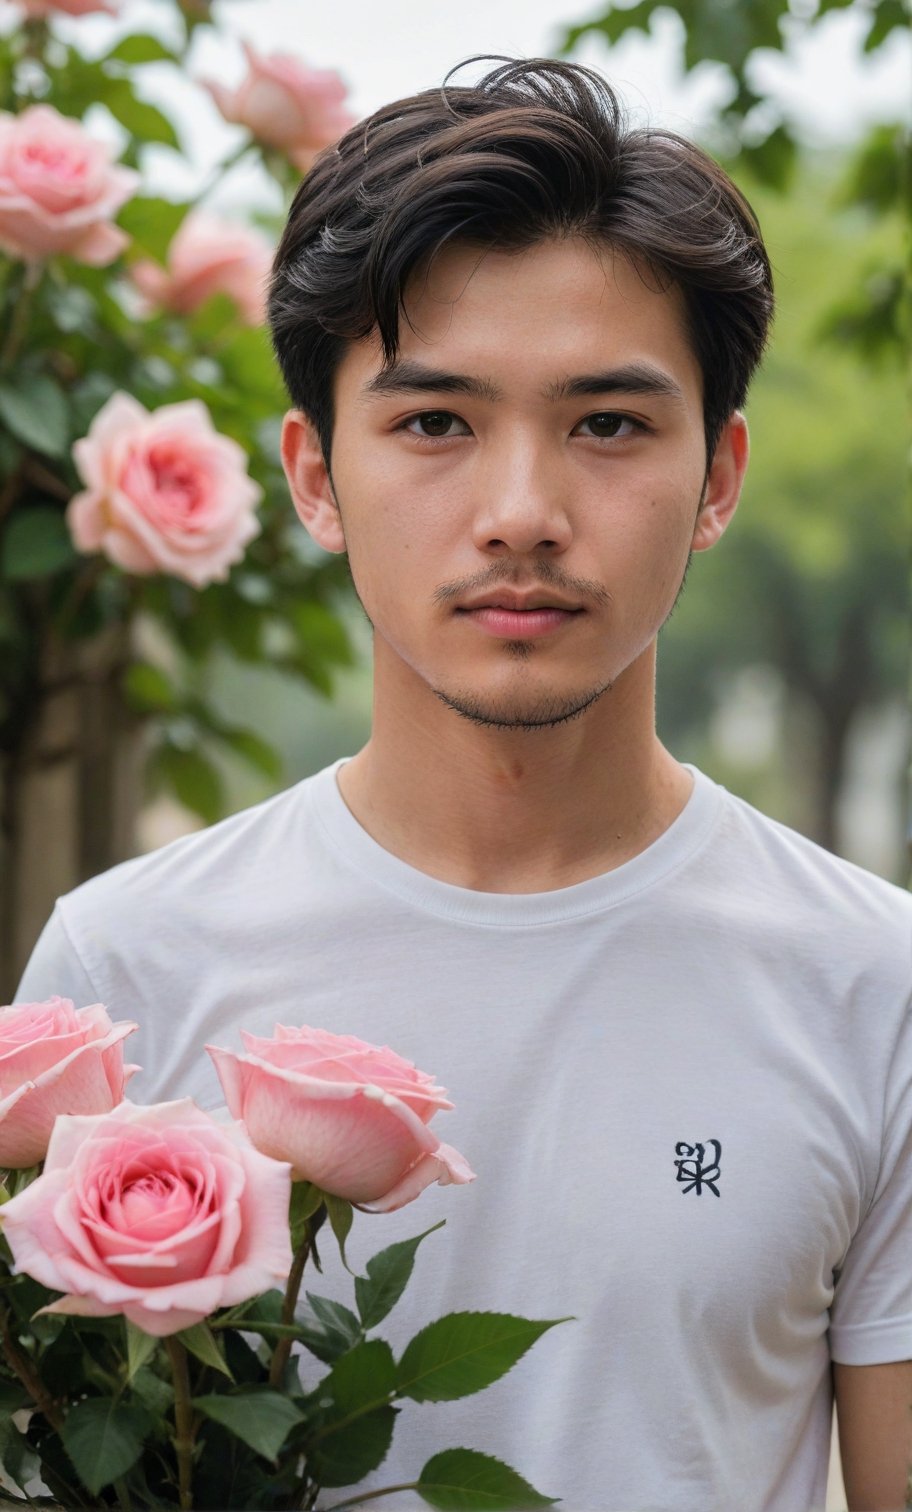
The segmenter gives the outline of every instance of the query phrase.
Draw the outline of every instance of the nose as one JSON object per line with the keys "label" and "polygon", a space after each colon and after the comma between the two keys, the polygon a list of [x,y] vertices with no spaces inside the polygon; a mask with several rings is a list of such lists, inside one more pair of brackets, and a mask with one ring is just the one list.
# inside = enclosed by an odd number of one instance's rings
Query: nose
{"label": "nose", "polygon": [[547,455],[544,447],[535,445],[525,433],[516,437],[512,443],[499,449],[498,453],[479,456],[478,501],[473,522],[473,540],[480,551],[498,555],[523,554],[546,550],[555,556],[569,547],[572,533],[567,507],[567,484],[555,457]]}

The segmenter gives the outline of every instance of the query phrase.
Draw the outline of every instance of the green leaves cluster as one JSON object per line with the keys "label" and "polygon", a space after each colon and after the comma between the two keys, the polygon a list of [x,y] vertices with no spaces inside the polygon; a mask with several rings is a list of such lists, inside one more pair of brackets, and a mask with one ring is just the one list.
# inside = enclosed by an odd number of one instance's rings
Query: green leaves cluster
{"label": "green leaves cluster", "polygon": [[[280,418],[288,403],[265,328],[246,327],[229,297],[217,294],[191,316],[138,317],[126,270],[141,258],[165,262],[170,243],[195,201],[176,202],[141,190],[121,208],[116,221],[132,238],[123,256],[106,268],[94,268],[62,255],[31,266],[11,257],[0,263],[0,759],[20,751],[36,715],[48,666],[73,642],[93,642],[112,626],[145,625],[156,653],[126,670],[123,687],[125,716],[150,728],[148,778],[153,791],[165,789],[208,822],[226,811],[220,758],[239,759],[276,785],[282,776],[279,754],[257,729],[224,718],[211,697],[211,665],[218,652],[249,664],[267,664],[330,697],[336,672],[354,660],[340,605],[351,600],[347,568],[341,559],[326,561],[310,549],[293,511],[278,451]],[[71,450],[114,391],[131,394],[150,410],[192,398],[206,403],[216,430],[241,444],[264,497],[257,514],[263,528],[227,581],[196,589],[171,577],[126,576],[102,557],[77,554],[64,518],[68,500],[84,486]],[[43,101],[74,120],[103,106],[128,135],[119,160],[142,170],[146,151],[182,153],[180,137],[167,113],[144,97],[144,69],[182,70],[187,52],[145,34],[128,35],[96,60],[85,57],[46,22],[31,21],[0,39],[0,108],[16,112]],[[248,143],[223,164],[224,173],[245,153],[257,156],[288,199],[299,178],[280,154]],[[176,7],[190,34],[207,19]]]}
{"label": "green leaves cluster", "polygon": [[[403,1403],[444,1402],[475,1393],[500,1379],[557,1320],[535,1321],[492,1311],[450,1313],[418,1331],[397,1360],[386,1340],[367,1336],[393,1309],[410,1279],[420,1243],[443,1223],[380,1251],[355,1280],[356,1311],[310,1291],[292,1323],[283,1323],[283,1297],[275,1290],[178,1333],[175,1346],[186,1353],[191,1391],[194,1507],[267,1509],[312,1504],[318,1489],[355,1486],[384,1462]],[[148,1509],[180,1505],[175,1445],[175,1386],[164,1341],[146,1335],[125,1320],[34,1316],[51,1295],[29,1278],[0,1268],[3,1349],[0,1353],[0,1462],[23,1494],[28,1481],[39,1473],[57,1502],[70,1506]],[[516,1512],[555,1504],[499,1458],[456,1447],[434,1454],[410,1484],[429,1506],[449,1512]],[[326,1195],[302,1182],[295,1185],[291,1221],[299,1238],[308,1231],[311,1243],[325,1215]],[[270,1356],[279,1339],[298,1341],[306,1353],[287,1362],[281,1391],[269,1383]],[[352,1207],[335,1198],[329,1222],[343,1251]],[[15,1371],[17,1357],[40,1384],[39,1403]],[[329,1368],[314,1381],[314,1361]]]}

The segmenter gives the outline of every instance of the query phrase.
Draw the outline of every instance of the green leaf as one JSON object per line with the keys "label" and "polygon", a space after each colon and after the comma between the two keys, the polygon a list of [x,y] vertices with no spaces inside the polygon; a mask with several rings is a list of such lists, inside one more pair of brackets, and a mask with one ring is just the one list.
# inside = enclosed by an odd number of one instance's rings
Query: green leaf
{"label": "green leaf", "polygon": [[786,188],[794,170],[797,156],[797,145],[785,127],[779,126],[769,134],[762,143],[755,145],[745,144],[742,148],[742,158],[761,182],[781,191]]}
{"label": "green leaf", "polygon": [[210,761],[197,749],[183,749],[168,742],[159,747],[152,760],[153,773],[171,788],[181,803],[209,823],[213,823],[221,817],[225,803],[224,790],[220,775]]}
{"label": "green leaf", "polygon": [[22,509],[13,514],[2,537],[0,548],[0,570],[5,579],[20,580],[47,576],[71,565],[78,557],[63,516],[58,509],[36,507]]}
{"label": "green leaf", "polygon": [[[10,1417],[3,1415],[0,1419],[0,1465],[8,1478],[25,1493],[27,1483],[34,1477],[38,1469],[38,1461],[29,1442]],[[8,1505],[14,1498],[2,1501],[5,1489],[0,1485],[0,1505]],[[17,1505],[26,1505],[19,1503],[17,1498]]]}
{"label": "green leaf", "polygon": [[220,733],[221,739],[238,755],[251,766],[272,780],[277,781],[281,778],[283,769],[282,759],[276,749],[251,730],[241,728],[223,727]]}
{"label": "green leaf", "polygon": [[56,381],[47,374],[23,373],[14,384],[0,384],[0,417],[13,435],[39,452],[52,457],[62,457],[68,454],[70,431],[69,407],[65,392]]}
{"label": "green leaf", "polygon": [[321,604],[313,602],[296,602],[291,607],[289,613],[291,621],[307,652],[321,660],[342,665],[350,665],[354,659],[347,631],[342,621]]}
{"label": "green leaf", "polygon": [[128,701],[134,710],[141,713],[160,712],[174,712],[178,705],[175,690],[162,670],[150,663],[136,662],[127,668],[122,685]]}
{"label": "green leaf", "polygon": [[18,1410],[32,1405],[32,1400],[29,1394],[18,1380],[12,1380],[0,1379],[0,1422],[7,1416]]}
{"label": "green leaf", "polygon": [[171,1383],[163,1379],[149,1368],[143,1367],[137,1373],[132,1382],[132,1393],[154,1418],[160,1418],[172,1409],[174,1398],[174,1391]]}
{"label": "green leaf", "polygon": [[158,1340],[141,1329],[125,1317],[124,1321],[127,1350],[127,1381],[131,1382],[138,1372],[148,1361],[154,1353],[157,1346]]}
{"label": "green leaf", "polygon": [[391,1348],[384,1339],[364,1340],[335,1362],[326,1382],[341,1413],[345,1415],[364,1409],[386,1404],[397,1388],[397,1371]]}
{"label": "green leaf", "polygon": [[166,261],[169,246],[190,207],[189,203],[176,203],[159,197],[139,196],[128,201],[118,214],[118,224],[132,237],[137,249],[162,263]]}
{"label": "green leaf", "polygon": [[873,15],[873,23],[864,42],[864,52],[869,53],[881,45],[894,30],[898,29],[907,34],[909,26],[909,13],[907,0],[878,0],[868,13]]}
{"label": "green leaf", "polygon": [[64,1446],[84,1484],[95,1497],[102,1488],[127,1472],[141,1455],[144,1440],[152,1425],[147,1413],[140,1406],[124,1404],[105,1397],[95,1397],[78,1402],[67,1412],[61,1435]]}
{"label": "green leaf", "polygon": [[338,1243],[343,1266],[352,1274],[348,1265],[345,1254],[345,1242],[352,1226],[353,1212],[351,1203],[329,1193],[324,1193],[323,1197],[333,1231]]}
{"label": "green leaf", "polygon": [[293,1181],[289,1209],[289,1223],[292,1247],[296,1252],[303,1241],[308,1222],[322,1207],[324,1199],[321,1190],[308,1181]]}
{"label": "green leaf", "polygon": [[355,1294],[362,1325],[365,1329],[373,1327],[385,1318],[399,1299],[412,1273],[417,1248],[423,1239],[445,1225],[446,1219],[442,1220],[414,1238],[395,1243],[368,1260],[366,1277],[355,1276]]}
{"label": "green leaf", "polygon": [[102,58],[101,62],[117,61],[133,65],[163,60],[178,62],[178,55],[164,44],[157,37],[147,34],[133,34],[124,38]]}
{"label": "green leaf", "polygon": [[439,1512],[520,1512],[555,1504],[558,1499],[542,1496],[518,1473],[496,1458],[473,1450],[455,1448],[436,1454],[424,1466],[415,1487],[424,1500]]}
{"label": "green leaf", "polygon": [[321,1486],[336,1487],[357,1484],[382,1463],[389,1449],[393,1434],[397,1409],[387,1404],[365,1414],[338,1431],[329,1434],[307,1450],[307,1465]]}
{"label": "green leaf", "polygon": [[343,1304],[322,1296],[306,1292],[307,1300],[316,1316],[324,1325],[337,1328],[348,1333],[351,1344],[361,1338],[361,1325],[356,1315]]}
{"label": "green leaf", "polygon": [[544,1332],[566,1319],[535,1321],[507,1314],[491,1312],[461,1312],[449,1314],[425,1327],[407,1345],[398,1367],[398,1393],[417,1401],[452,1400],[483,1389],[504,1375]]}
{"label": "green leaf", "polygon": [[229,1378],[233,1379],[220,1342],[214,1336],[205,1322],[200,1322],[178,1332],[177,1337],[192,1354],[203,1363],[216,1369]]}
{"label": "green leaf", "polygon": [[305,1420],[287,1397],[280,1393],[265,1388],[232,1395],[223,1394],[193,1398],[192,1405],[210,1419],[220,1424],[259,1454],[274,1462],[290,1430]]}
{"label": "green leaf", "polygon": [[124,77],[109,79],[99,99],[114,116],[141,145],[147,142],[160,142],[172,147],[179,152],[183,150],[174,127],[162,111],[152,104],[137,97],[129,80]]}
{"label": "green leaf", "polygon": [[[346,1350],[362,1340],[362,1331],[360,1321],[354,1313],[342,1304],[330,1299],[307,1292],[306,1297],[316,1319],[330,1335],[342,1342]],[[297,1320],[306,1328],[308,1324],[307,1318]]]}

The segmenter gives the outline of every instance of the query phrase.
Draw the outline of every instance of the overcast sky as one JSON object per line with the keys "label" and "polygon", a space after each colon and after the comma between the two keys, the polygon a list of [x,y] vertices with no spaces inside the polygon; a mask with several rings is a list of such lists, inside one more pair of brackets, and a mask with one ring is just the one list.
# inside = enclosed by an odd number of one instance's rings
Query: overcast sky
{"label": "overcast sky", "polygon": [[[314,66],[338,69],[348,86],[351,109],[359,116],[398,96],[436,85],[456,62],[478,52],[523,56],[555,54],[562,26],[602,12],[597,0],[390,0],[215,0],[212,11],[218,27],[198,30],[189,62],[190,79],[178,77],[170,65],[150,65],[142,71],[141,93],[163,103],[180,130],[189,162],[184,166],[167,149],[148,153],[147,188],[175,197],[193,192],[206,172],[244,138],[241,129],[224,124],[207,92],[192,84],[193,77],[216,77],[232,85],[245,71],[239,39],[246,37],[261,51],[289,51]],[[912,100],[912,37],[896,35],[867,60],[859,61],[859,15],[831,12],[784,57],[772,51],[757,57],[755,83],[772,90],[783,113],[808,140],[822,144],[850,141],[870,122],[908,117]],[[612,49],[599,38],[588,38],[573,56],[602,72],[621,92],[638,121],[665,125],[693,136],[727,98],[724,71],[709,62],[685,80],[681,59],[682,24],[671,8],[654,18],[651,37],[632,32]],[[54,18],[54,29],[92,53],[104,51],[120,34],[149,30],[167,39],[176,25],[173,7],[162,0],[123,0],[119,17]],[[218,191],[211,204],[252,203],[276,209],[275,191],[256,170],[240,167]],[[6,32],[19,18],[17,6],[0,0],[0,26]],[[97,128],[119,140],[108,118],[99,112]]]}

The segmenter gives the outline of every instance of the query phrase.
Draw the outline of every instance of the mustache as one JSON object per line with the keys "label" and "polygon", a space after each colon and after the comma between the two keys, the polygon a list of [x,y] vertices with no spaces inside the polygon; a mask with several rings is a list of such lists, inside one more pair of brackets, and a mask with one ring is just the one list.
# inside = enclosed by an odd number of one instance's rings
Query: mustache
{"label": "mustache", "polygon": [[568,576],[549,562],[543,562],[530,573],[508,563],[498,565],[467,578],[440,585],[433,593],[434,603],[445,605],[459,599],[501,586],[509,586],[520,590],[538,586],[552,588],[569,598],[587,600],[605,607],[613,601],[610,593],[600,582]]}

